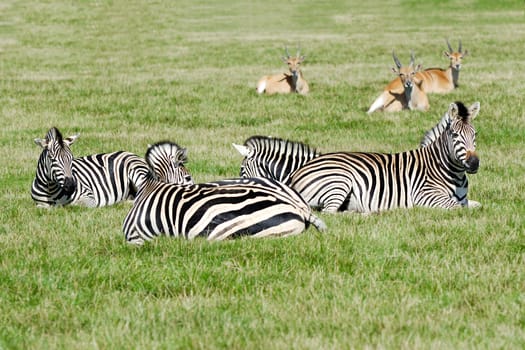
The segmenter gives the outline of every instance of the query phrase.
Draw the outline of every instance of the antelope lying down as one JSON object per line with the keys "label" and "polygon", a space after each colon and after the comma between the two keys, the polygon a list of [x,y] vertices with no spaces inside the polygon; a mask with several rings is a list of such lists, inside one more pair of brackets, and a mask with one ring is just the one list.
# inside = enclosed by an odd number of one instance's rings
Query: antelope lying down
{"label": "antelope lying down", "polygon": [[[422,88],[425,93],[447,93],[452,91],[458,87],[459,74],[462,64],[462,59],[468,55],[468,50],[462,51],[462,44],[460,39],[459,41],[458,50],[454,51],[447,38],[446,42],[449,51],[444,51],[444,56],[448,58],[450,62],[448,67],[446,69],[438,68],[430,68],[416,72],[416,79],[422,80]],[[392,91],[399,91],[403,89],[401,81],[398,77],[388,84],[387,88]],[[369,111],[370,114],[377,109],[371,108],[383,97],[383,93],[372,105]]]}
{"label": "antelope lying down", "polygon": [[428,68],[418,74],[423,81],[423,87],[426,93],[448,93],[458,87],[459,71],[461,69],[462,59],[468,55],[468,50],[462,51],[462,44],[460,39],[459,42],[458,50],[454,52],[448,40],[446,40],[448,48],[448,51],[444,51],[444,55],[450,60],[449,66],[445,69],[437,68]]}
{"label": "antelope lying down", "polygon": [[292,57],[289,53],[287,48],[285,48],[286,56],[281,57],[288,66],[290,73],[291,74],[285,73],[274,75],[268,75],[264,76],[258,81],[256,91],[260,94],[264,93],[268,94],[281,93],[283,94],[295,92],[304,95],[308,94],[309,90],[308,84],[304,78],[300,68],[300,66],[306,57],[304,55],[300,55],[300,50],[298,49],[296,56]]}
{"label": "antelope lying down", "polygon": [[389,112],[394,112],[406,109],[426,111],[429,107],[429,101],[423,86],[423,81],[417,74],[422,66],[418,64],[416,67],[413,51],[411,54],[410,64],[407,66],[403,66],[393,51],[392,55],[397,68],[393,67],[392,70],[398,77],[386,86],[383,92],[374,102],[367,113],[370,114],[377,110]]}

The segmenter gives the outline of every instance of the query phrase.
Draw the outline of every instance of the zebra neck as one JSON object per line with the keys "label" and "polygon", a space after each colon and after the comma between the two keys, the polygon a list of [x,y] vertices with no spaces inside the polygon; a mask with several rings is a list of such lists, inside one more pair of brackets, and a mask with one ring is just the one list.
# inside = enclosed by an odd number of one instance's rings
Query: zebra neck
{"label": "zebra neck", "polygon": [[457,160],[452,155],[450,151],[449,140],[445,132],[443,132],[436,140],[427,147],[421,149],[428,149],[435,161],[443,176],[450,181],[454,182],[455,185],[462,186],[466,181],[466,173],[462,164],[459,164]]}

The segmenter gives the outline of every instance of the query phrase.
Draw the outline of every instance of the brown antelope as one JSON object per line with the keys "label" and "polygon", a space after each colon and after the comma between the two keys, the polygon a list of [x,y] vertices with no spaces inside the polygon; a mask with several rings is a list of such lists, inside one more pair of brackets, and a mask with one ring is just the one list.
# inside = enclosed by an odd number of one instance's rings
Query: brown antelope
{"label": "brown antelope", "polygon": [[435,68],[428,68],[418,74],[422,77],[419,78],[423,80],[423,88],[428,93],[448,93],[458,86],[459,72],[463,58],[468,55],[468,50],[462,51],[462,44],[460,39],[459,41],[458,50],[454,52],[447,38],[446,42],[448,47],[448,51],[444,51],[444,55],[451,61],[447,69]]}
{"label": "brown antelope", "polygon": [[419,110],[426,111],[429,107],[429,102],[421,80],[416,76],[422,66],[419,64],[415,66],[415,60],[413,52],[411,54],[410,64],[403,67],[393,50],[392,55],[397,68],[393,67],[392,70],[398,77],[387,85],[383,92],[374,102],[367,113],[369,114],[377,110],[389,112],[395,112],[404,109]]}
{"label": "brown antelope", "polygon": [[292,57],[289,53],[287,48],[285,48],[286,56],[281,57],[287,65],[291,74],[284,73],[275,75],[270,75],[264,76],[258,81],[256,91],[260,94],[264,92],[268,94],[281,93],[290,93],[295,92],[304,95],[308,94],[309,90],[308,84],[304,78],[300,69],[301,63],[305,60],[305,56],[300,55],[300,50],[298,49],[295,57]]}

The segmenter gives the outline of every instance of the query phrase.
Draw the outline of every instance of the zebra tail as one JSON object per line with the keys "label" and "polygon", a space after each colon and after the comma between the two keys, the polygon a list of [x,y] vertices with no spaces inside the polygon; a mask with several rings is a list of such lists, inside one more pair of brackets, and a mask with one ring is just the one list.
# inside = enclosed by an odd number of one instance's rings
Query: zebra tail
{"label": "zebra tail", "polygon": [[312,214],[310,214],[310,216],[308,220],[312,225],[316,227],[317,230],[321,232],[325,232],[327,230],[327,226],[326,225],[321,219],[316,216]]}

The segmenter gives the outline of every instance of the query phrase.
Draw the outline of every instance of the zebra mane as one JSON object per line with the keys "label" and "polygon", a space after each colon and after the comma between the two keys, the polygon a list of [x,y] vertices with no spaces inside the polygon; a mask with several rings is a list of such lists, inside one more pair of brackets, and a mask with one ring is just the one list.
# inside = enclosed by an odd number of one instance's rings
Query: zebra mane
{"label": "zebra mane", "polygon": [[467,122],[470,115],[469,109],[461,102],[460,101],[456,101],[455,103],[458,108],[458,116],[460,116],[463,122]]}
{"label": "zebra mane", "polygon": [[[423,147],[427,146],[433,142],[448,128],[450,124],[451,118],[448,111],[447,111],[440,121],[433,128],[426,132],[421,142],[420,143],[420,147]],[[457,107],[458,112],[458,116],[460,117],[463,122],[468,122],[470,116],[468,108],[460,101],[453,102]]]}
{"label": "zebra mane", "polygon": [[429,145],[435,141],[447,128],[449,124],[450,119],[447,112],[437,124],[433,128],[426,132],[421,142],[420,143],[420,147],[424,147]]}
{"label": "zebra mane", "polygon": [[61,145],[63,145],[64,141],[63,142],[63,137],[61,133],[56,127],[52,127],[48,132],[46,136],[46,139],[49,140],[54,140],[57,142]]}
{"label": "zebra mane", "polygon": [[305,143],[292,141],[279,138],[255,135],[250,137],[245,141],[244,145],[252,150],[252,154],[260,154],[262,150],[270,153],[274,155],[278,154],[283,155],[291,154],[290,153],[295,150],[303,154],[312,154],[316,156],[322,154],[315,148],[313,148],[306,144]]}

